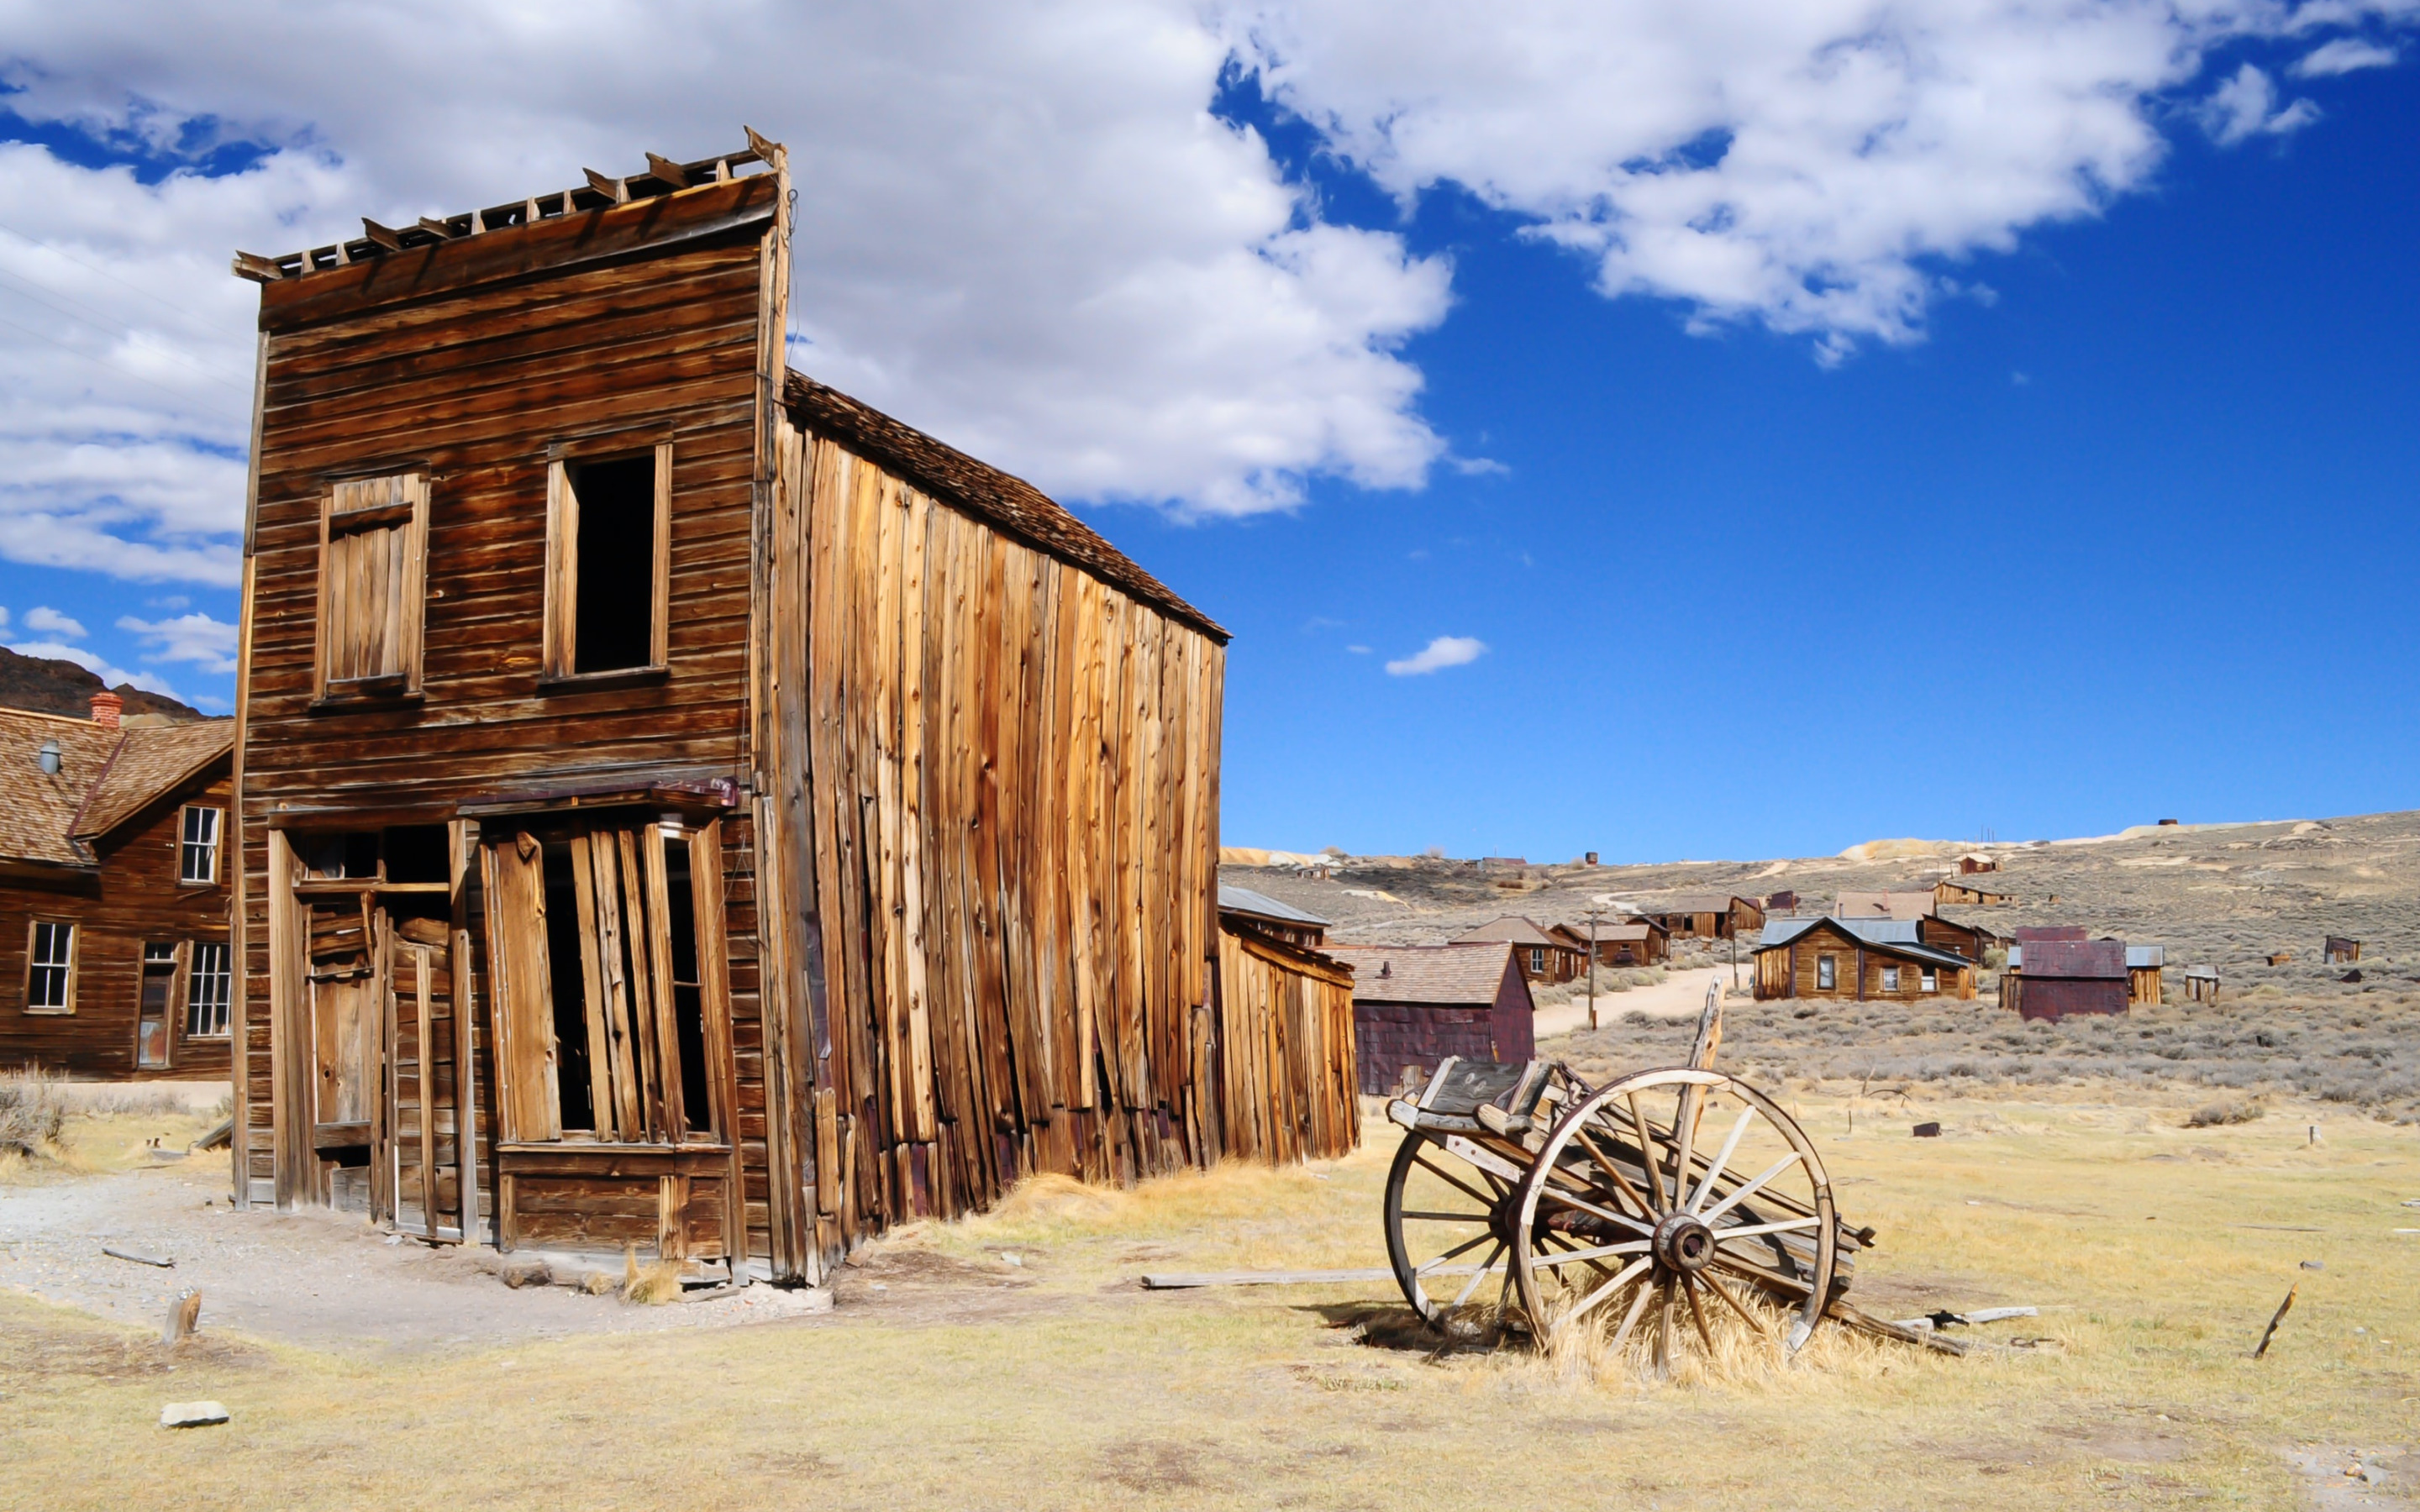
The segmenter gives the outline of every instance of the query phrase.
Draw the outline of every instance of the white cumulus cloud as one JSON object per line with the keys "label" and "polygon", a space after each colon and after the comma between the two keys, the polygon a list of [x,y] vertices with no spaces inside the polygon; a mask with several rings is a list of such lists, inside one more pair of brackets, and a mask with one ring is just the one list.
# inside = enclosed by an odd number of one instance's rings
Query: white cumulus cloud
{"label": "white cumulus cloud", "polygon": [[2275,84],[2264,70],[2248,62],[2211,92],[2198,111],[2204,129],[2221,145],[2233,146],[2259,134],[2285,135],[2314,123],[2319,117],[2319,109],[2310,100],[2298,100],[2282,108],[2277,106]]}
{"label": "white cumulus cloud", "polygon": [[2400,56],[2397,50],[2355,38],[2338,38],[2322,44],[2295,62],[2289,70],[2300,78],[2328,77],[2367,69],[2393,66]]}
{"label": "white cumulus cloud", "polygon": [[236,671],[239,627],[197,611],[160,621],[146,621],[132,615],[121,616],[116,623],[117,628],[139,636],[147,648],[145,660],[194,663],[207,672],[230,675]]}
{"label": "white cumulus cloud", "polygon": [[1489,648],[1475,637],[1440,636],[1435,639],[1423,649],[1407,657],[1387,661],[1385,671],[1391,675],[1402,676],[1425,674],[1474,661]]}
{"label": "white cumulus cloud", "polygon": [[78,621],[48,606],[37,606],[26,612],[23,623],[30,631],[84,640],[88,634],[86,628]]}

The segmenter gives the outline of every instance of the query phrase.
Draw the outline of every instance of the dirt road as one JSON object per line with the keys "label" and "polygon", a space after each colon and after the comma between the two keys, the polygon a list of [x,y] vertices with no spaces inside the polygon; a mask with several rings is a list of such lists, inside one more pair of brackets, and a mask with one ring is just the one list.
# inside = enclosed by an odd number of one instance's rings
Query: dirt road
{"label": "dirt road", "polygon": [[[1737,994],[1729,992],[1730,971],[1729,966],[1671,972],[1665,981],[1615,994],[1599,993],[1598,1001],[1599,1023],[1608,1023],[1635,1011],[1658,1018],[1694,1017],[1701,1011],[1709,981],[1724,982],[1727,1002],[1741,1000],[1746,995],[1745,987]],[[1584,996],[1568,1003],[1539,1010],[1535,1016],[1535,1036],[1539,1041],[1586,1027],[1588,1006]]]}

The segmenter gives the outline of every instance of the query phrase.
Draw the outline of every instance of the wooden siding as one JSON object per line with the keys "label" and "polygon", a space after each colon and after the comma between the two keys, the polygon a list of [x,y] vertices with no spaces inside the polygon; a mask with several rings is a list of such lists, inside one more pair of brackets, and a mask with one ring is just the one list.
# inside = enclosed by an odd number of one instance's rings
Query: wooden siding
{"label": "wooden siding", "polygon": [[2164,1000],[2164,968],[2160,966],[2137,967],[2129,966],[2129,1005],[2141,1006],[2157,1006]]}
{"label": "wooden siding", "polygon": [[[229,1038],[188,1038],[184,1020],[194,942],[228,940],[232,845],[227,825],[233,809],[228,766],[222,761],[215,770],[154,801],[116,837],[99,846],[99,875],[64,876],[54,882],[0,881],[0,1069],[34,1065],[79,1078],[113,1080],[215,1080],[230,1073]],[[24,1008],[30,921],[34,918],[71,921],[76,925],[74,1012],[29,1014]],[[136,1033],[145,944],[177,946],[178,970],[169,995],[168,1064],[155,1069],[137,1066]],[[204,887],[178,883],[178,827],[182,808],[191,802],[222,810],[220,881]]]}
{"label": "wooden siding", "polygon": [[1218,1156],[1223,1122],[1209,1068],[1222,645],[1207,634],[984,523],[841,443],[782,426],[764,733],[773,795],[768,849],[786,870],[765,880],[781,901],[767,938],[805,1011],[776,1029],[804,1050],[773,1137],[803,1151],[795,1242],[830,1256],[897,1219],[980,1208],[1032,1170],[1124,1180]]}
{"label": "wooden siding", "polygon": [[1326,955],[1274,943],[1222,920],[1218,968],[1218,1029],[1216,1046],[1223,1104],[1222,1145],[1228,1156],[1274,1162],[1342,1157],[1357,1145],[1359,1123],[1352,970]]}

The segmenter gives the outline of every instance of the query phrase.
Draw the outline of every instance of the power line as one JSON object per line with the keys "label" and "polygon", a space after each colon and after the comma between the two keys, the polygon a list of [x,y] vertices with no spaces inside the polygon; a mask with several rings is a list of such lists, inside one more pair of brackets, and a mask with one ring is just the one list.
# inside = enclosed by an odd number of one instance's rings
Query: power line
{"label": "power line", "polygon": [[[139,339],[142,332],[131,325],[113,325],[87,307],[83,307],[87,313],[82,314],[52,301],[59,297],[55,290],[33,285],[1,268],[0,278],[18,285],[23,296],[63,316],[78,321],[102,332],[131,340]],[[172,347],[162,347],[161,352],[209,380],[240,393],[249,393],[249,385],[239,385],[224,373],[208,368]]]}

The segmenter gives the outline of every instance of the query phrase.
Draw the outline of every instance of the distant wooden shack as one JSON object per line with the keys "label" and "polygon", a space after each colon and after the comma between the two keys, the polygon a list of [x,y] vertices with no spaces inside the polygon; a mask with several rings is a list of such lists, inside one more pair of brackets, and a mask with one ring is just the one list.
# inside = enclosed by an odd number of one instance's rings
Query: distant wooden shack
{"label": "distant wooden shack", "polygon": [[1523,967],[1532,980],[1558,984],[1573,980],[1586,966],[1586,949],[1545,930],[1526,917],[1507,916],[1476,927],[1456,937],[1454,943],[1507,943],[1512,945]]}
{"label": "distant wooden shack", "polygon": [[1732,938],[1744,932],[1761,929],[1765,917],[1762,905],[1757,901],[1730,894],[1683,894],[1636,908],[1637,915],[1666,930],[1668,938]]}
{"label": "distant wooden shack", "polygon": [[1958,870],[1961,874],[1969,875],[1995,872],[2001,869],[1997,857],[1984,853],[1968,853],[1958,857]]}
{"label": "distant wooden shack", "polygon": [[2126,963],[2129,979],[2129,1003],[2133,1006],[2157,1006],[2164,1001],[2164,946],[2126,946]]}
{"label": "distant wooden shack", "polygon": [[84,1080],[224,1080],[230,1066],[229,868],[226,844],[234,726],[227,720],[122,727],[117,694],[94,694],[92,719],[0,709],[0,1070],[37,1067]]}
{"label": "distant wooden shack", "polygon": [[1353,970],[1355,1036],[1361,1092],[1378,1096],[1397,1088],[1408,1066],[1428,1076],[1446,1056],[1505,1061],[1528,1060],[1535,1055],[1534,1004],[1527,976],[1509,943],[1477,942],[1430,946],[1336,946],[1328,952]]}
{"label": "distant wooden shack", "polygon": [[1987,949],[2002,938],[1986,927],[1945,918],[1935,914],[1927,914],[1915,918],[1920,942],[1930,947],[1958,954],[1974,963],[1980,964]]}
{"label": "distant wooden shack", "polygon": [[2327,935],[2324,942],[2325,961],[2329,964],[2347,964],[2357,963],[2361,958],[2362,941],[2342,936]]}
{"label": "distant wooden shack", "polygon": [[[1632,918],[1616,921],[1601,919],[1594,925],[1594,948],[1598,964],[1613,966],[1651,965],[1665,959],[1668,953],[1668,933],[1659,925],[1648,919]],[[1558,924],[1550,932],[1585,954],[1590,946],[1590,927],[1586,920]]]}
{"label": "distant wooden shack", "polygon": [[1213,1046],[1226,1116],[1223,1142],[1228,1155],[1280,1163],[1341,1157],[1355,1149],[1359,1133],[1358,1076],[1351,966],[1319,949],[1326,921],[1249,889],[1221,886],[1218,890],[1220,929],[1216,988],[1218,1020]]}
{"label": "distant wooden shack", "polygon": [[2185,979],[2188,1001],[2216,1003],[2219,998],[2221,980],[2216,968],[2203,966],[2187,968]]}
{"label": "distant wooden shack", "polygon": [[1763,902],[1764,909],[1768,915],[1778,913],[1785,914],[1794,911],[1798,907],[1799,894],[1793,889],[1784,889],[1767,895]]}
{"label": "distant wooden shack", "polygon": [[2126,1012],[2132,1000],[2132,980],[2124,943],[2117,940],[2022,938],[2010,949],[2001,983],[2001,1006],[2013,1009],[2024,1019],[2055,1020],[2072,1014],[2114,1014]]}
{"label": "distant wooden shack", "polygon": [[1833,911],[1833,917],[1847,919],[1873,918],[1893,919],[1916,919],[1934,913],[1939,902],[1934,889],[1844,890],[1838,895]]}
{"label": "distant wooden shack", "polygon": [[2014,894],[1944,877],[1933,887],[1932,895],[1937,904],[1981,906],[1998,906],[2015,903]]}
{"label": "distant wooden shack", "polygon": [[1767,925],[1755,956],[1757,999],[1815,998],[1912,1001],[1937,995],[1967,1000],[1976,996],[1977,964],[1964,957],[1923,944],[1916,920],[1848,920],[1828,917],[1776,920]]}

